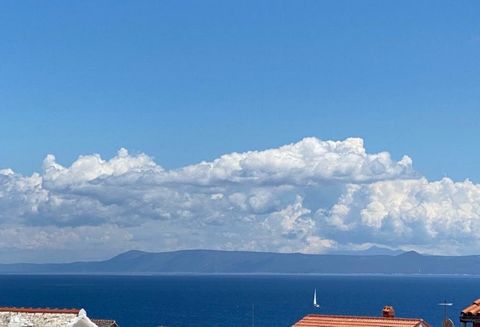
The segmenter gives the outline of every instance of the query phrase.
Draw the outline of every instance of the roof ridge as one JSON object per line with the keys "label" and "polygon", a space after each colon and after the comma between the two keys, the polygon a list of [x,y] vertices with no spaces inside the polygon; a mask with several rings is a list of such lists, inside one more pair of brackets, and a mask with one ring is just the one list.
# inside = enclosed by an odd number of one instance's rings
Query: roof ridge
{"label": "roof ridge", "polygon": [[385,320],[393,320],[412,321],[410,320],[419,321],[425,321],[421,318],[410,318],[394,317],[370,316],[350,315],[338,315],[318,314],[308,314],[308,315],[304,317],[316,317],[337,318],[359,318],[364,319]]}
{"label": "roof ridge", "polygon": [[80,311],[80,309],[68,308],[48,308],[18,307],[0,307],[0,312],[10,312],[37,313],[48,313],[69,314],[78,314]]}

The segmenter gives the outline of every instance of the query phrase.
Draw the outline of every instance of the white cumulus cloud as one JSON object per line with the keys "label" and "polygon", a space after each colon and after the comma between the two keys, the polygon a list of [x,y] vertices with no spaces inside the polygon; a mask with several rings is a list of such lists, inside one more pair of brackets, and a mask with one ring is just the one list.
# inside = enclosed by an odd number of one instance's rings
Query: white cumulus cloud
{"label": "white cumulus cloud", "polygon": [[254,151],[224,155],[211,162],[204,162],[170,172],[169,178],[176,181],[204,185],[222,184],[226,182],[237,183],[313,185],[328,181],[353,182],[366,182],[386,179],[410,177],[414,176],[411,159],[406,155],[398,163],[392,160],[389,153],[385,152],[374,154],[367,154],[362,139],[358,138],[349,138],[343,141],[323,141],[313,137],[304,139],[297,143],[283,146],[279,148],[262,151]]}
{"label": "white cumulus cloud", "polygon": [[425,178],[407,180],[391,180],[359,185],[348,185],[344,193],[336,204],[327,212],[320,212],[318,216],[326,225],[326,235],[334,234],[341,239],[349,238],[354,240],[358,243],[365,242],[374,242],[397,246],[405,246],[427,252],[472,253],[478,249],[480,244],[480,236],[475,232],[480,220],[480,185],[475,184],[468,180],[461,182],[455,182],[448,178],[438,181],[430,182]]}
{"label": "white cumulus cloud", "polygon": [[27,176],[16,173],[10,168],[0,169],[0,240],[0,257],[4,258],[1,249],[20,253],[60,249],[65,257],[70,253],[77,259],[89,259],[87,249],[96,248],[96,257],[136,248],[154,251],[190,248],[202,248],[320,253],[340,250],[361,248],[371,244],[407,249],[427,249],[440,252],[450,249],[463,253],[470,249],[478,249],[478,239],[475,233],[475,223],[480,216],[479,204],[480,186],[468,181],[456,183],[448,179],[430,182],[414,171],[411,159],[406,156],[395,162],[387,152],[367,153],[361,138],[351,138],[341,141],[325,141],[314,138],[305,138],[299,142],[268,150],[226,154],[210,162],[204,162],[171,170],[164,169],[147,154],[130,154],[123,148],[112,159],[104,159],[99,155],[82,155],[69,166],[60,164],[52,154],[45,158],[42,172]]}

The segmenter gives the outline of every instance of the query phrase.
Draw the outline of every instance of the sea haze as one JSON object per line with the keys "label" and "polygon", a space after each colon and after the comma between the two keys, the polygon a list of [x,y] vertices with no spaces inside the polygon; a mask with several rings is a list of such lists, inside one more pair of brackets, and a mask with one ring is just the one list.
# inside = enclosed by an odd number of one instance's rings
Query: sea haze
{"label": "sea haze", "polygon": [[[256,327],[290,326],[301,317],[309,313],[366,315],[379,316],[383,305],[393,305],[399,317],[421,317],[435,326],[439,326],[444,310],[437,304],[445,299],[455,304],[449,310],[455,323],[461,309],[480,296],[480,277],[367,276],[257,275],[123,276],[1,275],[0,280],[0,306],[65,307],[85,308],[91,317],[116,319],[121,327],[143,327],[222,326],[231,327],[252,326],[252,315],[254,306],[254,322]],[[312,305],[313,291],[316,287],[321,308],[316,310]]]}
{"label": "sea haze", "polygon": [[132,251],[126,252],[106,261],[92,262],[81,262],[62,264],[6,264],[0,265],[0,273],[7,274],[121,274],[127,275],[158,274],[176,274],[180,273],[195,274],[385,274],[466,275],[478,275],[480,270],[480,256],[436,256],[424,255],[411,251],[396,255],[314,255],[294,253],[279,253],[199,250],[152,253],[138,251]]}

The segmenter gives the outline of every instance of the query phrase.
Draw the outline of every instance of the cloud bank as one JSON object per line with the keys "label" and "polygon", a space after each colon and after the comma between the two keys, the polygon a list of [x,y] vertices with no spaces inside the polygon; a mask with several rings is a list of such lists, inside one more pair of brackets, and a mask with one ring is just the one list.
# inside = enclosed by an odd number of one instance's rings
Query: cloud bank
{"label": "cloud bank", "polygon": [[475,232],[476,221],[480,218],[480,186],[469,181],[455,182],[447,178],[437,181],[429,181],[414,171],[411,160],[407,155],[395,162],[388,152],[368,154],[361,138],[351,138],[341,141],[323,141],[316,138],[306,138],[298,142],[269,150],[226,154],[214,160],[171,170],[164,169],[146,154],[129,154],[126,149],[120,149],[115,157],[105,161],[97,154],[81,156],[68,167],[58,163],[52,154],[45,158],[42,172],[25,177],[8,168],[0,170],[0,250],[11,253],[62,253],[66,260],[99,258],[134,248],[155,251],[161,251],[192,248],[320,253],[360,249],[375,245],[392,248],[413,249],[431,253],[460,254],[472,253],[480,248],[479,238]]}

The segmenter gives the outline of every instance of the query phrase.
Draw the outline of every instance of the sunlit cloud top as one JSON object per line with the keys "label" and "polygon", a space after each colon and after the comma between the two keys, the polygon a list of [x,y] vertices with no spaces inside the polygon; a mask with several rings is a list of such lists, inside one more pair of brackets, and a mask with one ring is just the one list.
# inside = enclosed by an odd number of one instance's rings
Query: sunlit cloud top
{"label": "sunlit cloud top", "polygon": [[455,182],[447,178],[437,181],[429,181],[414,170],[409,156],[394,161],[388,152],[368,153],[361,138],[350,138],[340,141],[325,141],[310,137],[295,143],[268,150],[225,154],[216,159],[171,170],[165,169],[145,153],[131,154],[123,147],[112,159],[104,159],[99,155],[82,155],[68,167],[58,163],[52,154],[45,157],[42,172],[27,176],[17,173],[11,168],[0,169],[0,247],[13,253],[51,251],[88,259],[94,249],[95,256],[100,257],[131,249],[158,251],[197,248],[286,252],[327,253],[365,249],[373,245],[396,249],[413,249],[431,253],[464,254],[479,250],[480,245],[475,226],[480,216],[480,186],[469,181]]}

